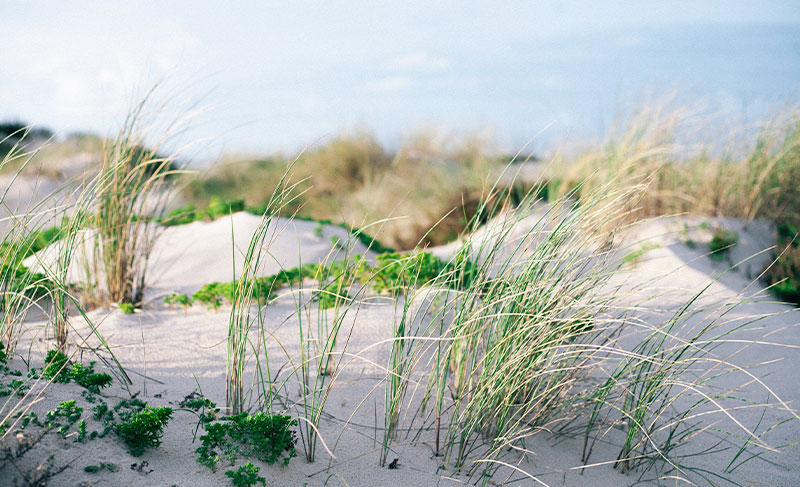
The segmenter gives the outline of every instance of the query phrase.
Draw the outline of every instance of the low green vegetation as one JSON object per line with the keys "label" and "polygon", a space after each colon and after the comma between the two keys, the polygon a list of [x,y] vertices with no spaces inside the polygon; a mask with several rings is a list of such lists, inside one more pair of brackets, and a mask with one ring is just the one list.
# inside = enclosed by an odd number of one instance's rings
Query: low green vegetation
{"label": "low green vegetation", "polygon": [[44,229],[36,229],[22,236],[12,235],[0,242],[0,276],[3,282],[8,283],[8,292],[19,293],[34,299],[43,297],[52,292],[55,287],[54,282],[44,274],[32,271],[22,263],[27,257],[41,250],[62,237],[62,227],[51,227]]}
{"label": "low green vegetation", "polygon": [[[274,275],[253,278],[254,294],[262,303],[273,298],[276,291],[283,287],[299,285],[306,279],[318,280],[321,284],[321,289],[313,299],[324,309],[332,307],[338,295],[346,294],[345,290],[356,281],[364,282],[377,293],[395,295],[405,292],[408,288],[428,284],[439,276],[460,270],[462,279],[457,281],[447,280],[448,284],[456,284],[462,287],[468,285],[477,268],[469,262],[457,263],[446,262],[428,252],[418,251],[407,255],[394,252],[387,252],[378,255],[374,266],[368,264],[362,256],[356,256],[348,261],[336,261],[328,265],[308,264],[283,270]],[[189,298],[185,302],[200,302],[213,309],[233,301],[235,281],[224,283],[210,283],[203,286]],[[175,302],[175,298],[170,297],[170,303]]]}
{"label": "low green vegetation", "polygon": [[132,303],[126,302],[122,302],[118,304],[118,306],[119,310],[124,314],[134,314],[136,310],[136,306]]}
{"label": "low green vegetation", "polygon": [[28,384],[24,381],[20,379],[13,379],[6,385],[0,384],[0,397],[8,396],[14,394],[21,397],[25,395],[29,388]]}
{"label": "low green vegetation", "polygon": [[[21,410],[5,419],[0,426],[0,435],[8,434],[10,427],[8,421],[13,417],[14,434],[19,442],[24,442],[24,448],[8,449],[6,443],[0,444],[0,469],[5,462],[21,458],[34,448],[41,450],[40,441],[51,432],[56,432],[61,439],[79,443],[105,437],[109,432],[114,432],[125,444],[132,456],[138,456],[148,449],[158,447],[165,426],[172,415],[172,409],[168,407],[152,407],[135,398],[119,401],[112,410],[102,401],[92,408],[91,419],[102,424],[102,430],[89,432],[89,426],[84,415],[84,410],[75,399],[60,401],[54,409],[46,412],[42,419],[33,410],[23,415]],[[110,375],[94,373],[94,362],[86,366],[79,363],[71,363],[62,352],[52,351],[48,355],[49,361],[42,370],[42,377],[63,383],[75,382],[91,391],[99,394],[99,389],[107,386],[111,380]],[[101,471],[117,472],[116,464],[103,462],[95,465],[87,465],[83,470],[88,473],[97,473]],[[58,474],[70,464],[59,467],[47,468],[43,478]],[[81,394],[88,402],[96,402],[99,397],[93,394]],[[35,369],[30,369],[29,378],[36,377]],[[10,371],[9,375],[21,376],[20,371]],[[13,385],[20,385],[24,383],[20,380]],[[37,483],[32,485],[45,485]]]}
{"label": "low green vegetation", "polygon": [[447,262],[428,252],[418,251],[406,255],[394,252],[381,254],[376,257],[376,263],[374,267],[365,269],[361,276],[364,282],[369,282],[374,292],[396,295],[406,292],[409,288],[422,286],[446,275],[448,279],[440,279],[446,285],[459,289],[468,288],[479,269],[460,254],[454,262]]}
{"label": "low green vegetation", "polygon": [[[83,408],[77,406],[75,400],[66,400],[61,402],[52,410],[46,412],[44,421],[41,421],[36,414],[32,411],[20,419],[17,431],[23,431],[32,425],[43,429],[41,436],[43,436],[51,431],[56,430],[62,438],[66,438],[70,433],[72,426],[79,422],[83,413]],[[5,426],[0,429],[0,434],[4,434],[6,430]],[[81,440],[80,435],[76,432],[76,441]]]}
{"label": "low green vegetation", "polygon": [[99,373],[94,371],[95,362],[90,362],[88,366],[80,363],[74,363],[70,364],[69,358],[63,353],[56,350],[50,350],[45,359],[45,366],[42,372],[42,377],[60,383],[67,383],[74,381],[92,393],[97,393],[102,389],[109,386],[113,380],[110,374],[103,372]]}
{"label": "low green vegetation", "polygon": [[70,427],[79,421],[83,412],[83,408],[77,406],[75,400],[69,400],[65,401],[61,401],[55,409],[47,413],[45,419],[44,426],[47,431],[57,427],[59,433],[62,437],[66,437],[69,431]]}
{"label": "low green vegetation", "polygon": [[[347,268],[343,262],[335,262],[327,267],[314,264],[306,264],[302,266],[283,270],[273,275],[254,278],[252,283],[254,291],[254,295],[259,301],[264,302],[274,297],[274,292],[282,287],[297,285],[306,279],[312,279],[321,274],[352,282],[354,275],[350,272],[345,272]],[[192,295],[192,300],[203,303],[210,308],[217,308],[224,302],[233,303],[235,281],[224,283],[215,282],[205,285]],[[365,265],[365,261],[361,257],[360,262]]]}
{"label": "low green vegetation", "polygon": [[[207,398],[200,397],[187,400],[183,406],[198,415],[198,429],[201,425],[205,432],[200,438],[201,446],[196,449],[198,462],[215,471],[221,461],[233,467],[239,458],[255,458],[268,464],[280,463],[287,466],[291,459],[297,456],[295,433],[293,429],[298,422],[289,416],[260,412],[249,414],[245,412],[230,416],[218,416],[219,408]],[[236,470],[228,470],[225,474],[231,478],[234,485],[253,485],[257,482],[265,483],[263,477],[256,476],[259,469],[248,463]]]}
{"label": "low green vegetation", "polygon": [[169,211],[166,216],[161,219],[160,223],[165,226],[172,226],[185,224],[197,221],[211,221],[220,217],[247,210],[252,213],[259,214],[259,208],[255,207],[245,207],[244,200],[223,200],[216,196],[211,198],[207,207],[205,210],[197,210],[193,204],[189,204]]}
{"label": "low green vegetation", "polygon": [[236,487],[250,487],[260,483],[266,486],[266,479],[258,475],[260,468],[250,463],[248,463],[238,468],[236,471],[231,470],[226,471],[225,475],[232,479],[232,484]]}
{"label": "low green vegetation", "polygon": [[773,266],[769,268],[765,277],[767,284],[771,285],[770,289],[779,299],[800,305],[800,228],[788,222],[783,222],[777,225],[778,233],[777,251],[778,257]]}
{"label": "low green vegetation", "polygon": [[147,449],[158,447],[161,443],[161,438],[164,428],[172,416],[173,410],[169,407],[156,407],[144,406],[140,408],[124,410],[119,412],[121,423],[117,424],[115,428],[116,433],[127,445],[131,454],[135,456],[141,456]]}
{"label": "low green vegetation", "polygon": [[739,235],[735,232],[718,226],[714,231],[709,245],[711,253],[710,256],[712,260],[721,261],[726,258],[731,248],[736,245],[739,239]]}
{"label": "low green vegetation", "polygon": [[104,470],[111,472],[117,472],[117,467],[115,463],[109,463],[102,462],[96,465],[88,465],[84,467],[84,472],[91,473],[97,473]]}
{"label": "low green vegetation", "polygon": [[168,305],[170,308],[175,305],[179,305],[185,309],[189,307],[193,304],[193,298],[185,294],[172,293],[164,298],[164,303]]}

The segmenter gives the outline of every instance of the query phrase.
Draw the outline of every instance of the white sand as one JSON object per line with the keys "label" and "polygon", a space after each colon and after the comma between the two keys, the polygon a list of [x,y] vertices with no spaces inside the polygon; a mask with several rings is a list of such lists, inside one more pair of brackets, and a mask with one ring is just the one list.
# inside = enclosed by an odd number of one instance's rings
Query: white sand
{"label": "white sand", "polygon": [[[190,293],[211,282],[227,282],[239,277],[250,240],[261,220],[260,216],[241,212],[209,222],[200,221],[178,226],[166,227],[161,231],[150,256],[147,272],[148,298],[156,299],[171,292]],[[256,275],[265,276],[303,264],[318,263],[335,258],[343,258],[345,253],[367,255],[367,247],[352,236],[346,229],[336,226],[322,225],[309,221],[275,218],[270,224],[265,241],[269,247],[269,252],[264,254]],[[85,263],[93,260],[94,236],[86,230],[78,239],[84,243],[75,253],[68,275],[72,282],[79,283],[86,280]],[[35,256],[28,257],[24,262],[31,270],[42,272],[45,267],[56,261],[61,246],[58,242]],[[331,239],[337,239],[344,248],[333,249]]]}
{"label": "white sand", "polygon": [[[351,335],[345,351],[351,353],[332,391],[321,426],[323,437],[335,456],[334,460],[319,445],[315,464],[299,456],[286,467],[260,465],[269,486],[334,485],[395,485],[400,486],[461,485],[468,480],[443,468],[441,459],[433,456],[433,434],[425,430],[417,441],[401,436],[395,441],[389,459],[399,458],[399,469],[378,468],[384,390],[382,384],[389,346],[381,341],[391,338],[396,309],[394,299],[380,298],[362,306],[353,322],[347,320],[343,336]],[[175,405],[200,385],[204,394],[224,406],[228,307],[214,313],[197,304],[187,311],[169,310],[156,300],[142,312],[126,316],[111,308],[89,313],[135,381],[131,388],[153,405]],[[50,485],[163,485],[195,486],[230,485],[224,464],[215,474],[195,460],[192,432],[196,422],[191,414],[178,411],[166,430],[162,446],[133,459],[114,435],[63,449],[63,440],[57,440],[56,464],[74,461],[73,466],[53,479]],[[653,295],[668,291],[653,306],[654,310],[688,298],[696,291],[710,284],[708,299],[734,300],[744,290],[749,296],[762,289],[759,284],[749,285],[758,265],[753,264],[716,280],[712,277],[728,268],[724,263],[713,263],[704,254],[701,231],[691,234],[699,245],[689,249],[681,232],[683,220],[659,220],[640,226],[636,236],[658,244],[615,281],[633,287],[647,285]],[[167,229],[158,247],[150,274],[153,294],[174,290],[189,292],[208,282],[230,280],[233,273],[231,227],[237,249],[236,263],[258,219],[249,215],[239,214],[210,223],[198,223]],[[740,366],[774,360],[771,364],[751,370],[795,408],[800,397],[797,379],[800,368],[800,313],[788,305],[757,301],[737,309],[735,315],[772,315],[741,334],[746,340],[772,332],[767,341],[793,346],[753,345],[732,358]],[[622,475],[607,464],[580,471],[582,438],[553,437],[544,432],[526,446],[535,453],[521,462],[512,451],[502,458],[549,485],[604,486],[634,485],[640,478],[635,474]],[[341,228],[325,227],[323,239],[313,235],[315,223],[292,222],[269,249],[275,258],[262,272],[272,274],[281,266],[289,267],[322,259],[330,249],[329,235],[348,236]],[[800,481],[800,448],[789,447],[753,460],[727,476],[743,485],[797,486]],[[271,345],[268,351],[273,368],[286,361],[286,353],[295,360],[299,351],[297,318],[292,298],[285,295],[267,308],[267,325],[281,346]],[[718,224],[738,225],[742,245],[730,256],[734,260],[769,245],[774,237],[762,222],[745,228],[733,220],[713,220]],[[736,450],[723,442],[721,452],[688,458],[686,464],[720,473]],[[77,397],[76,387],[56,384],[47,389],[35,410],[46,411],[65,397]],[[764,437],[773,447],[800,439],[799,422],[793,422]],[[536,483],[507,468],[501,468],[490,484],[529,485]],[[612,444],[599,444],[592,462],[613,462],[619,450]],[[82,466],[111,461],[120,467],[116,473],[85,474]],[[742,410],[739,415],[751,425],[757,422],[760,410]],[[105,394],[109,403],[127,395],[117,387]],[[48,345],[36,339],[29,341],[36,355],[43,353]],[[146,460],[145,474],[129,468]],[[722,379],[722,386],[733,386],[738,378]],[[673,480],[662,480],[663,485],[686,485]],[[453,248],[435,250],[437,254],[448,255]],[[294,400],[297,388],[289,386],[288,393]],[[611,433],[610,441],[618,441],[619,434]],[[709,445],[699,439],[697,448]],[[76,325],[84,336],[87,329]]]}

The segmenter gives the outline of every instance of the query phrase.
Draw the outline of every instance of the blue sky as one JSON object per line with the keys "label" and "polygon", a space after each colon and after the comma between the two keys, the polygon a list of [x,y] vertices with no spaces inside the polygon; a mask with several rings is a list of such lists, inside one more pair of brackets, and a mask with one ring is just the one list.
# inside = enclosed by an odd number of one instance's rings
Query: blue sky
{"label": "blue sky", "polygon": [[387,2],[383,1],[323,2],[217,2],[196,0],[163,2],[4,2],[0,4],[0,35],[4,67],[0,75],[0,118],[16,117],[61,131],[84,130],[110,133],[135,99],[153,82],[166,80],[165,87],[181,103],[196,102],[208,108],[184,136],[190,138],[213,137],[204,147],[206,157],[222,151],[294,149],[345,130],[368,128],[390,145],[413,131],[433,127],[459,133],[490,130],[508,148],[517,147],[546,127],[542,140],[595,136],[605,131],[614,116],[645,93],[663,93],[676,89],[723,111],[757,113],[800,95],[800,2]]}

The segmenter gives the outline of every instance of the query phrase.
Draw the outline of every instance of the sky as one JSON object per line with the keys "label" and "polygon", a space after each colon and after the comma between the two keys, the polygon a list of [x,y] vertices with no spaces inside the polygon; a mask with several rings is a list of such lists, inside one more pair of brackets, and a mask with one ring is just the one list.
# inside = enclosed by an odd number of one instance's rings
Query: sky
{"label": "sky", "polygon": [[223,152],[294,151],[346,131],[367,129],[389,146],[415,132],[432,129],[450,133],[489,133],[510,151],[538,135],[543,144],[569,137],[597,137],[606,131],[615,118],[641,98],[677,91],[688,99],[724,111],[756,115],[778,105],[800,100],[800,2],[705,1],[635,2],[420,2],[416,1],[226,2],[200,0],[160,2],[78,1],[65,2],[0,1],[0,42],[4,67],[0,71],[0,119],[20,119],[66,133],[76,130],[112,134],[128,111],[154,83],[160,83],[158,93],[177,114],[201,108],[181,137],[201,141],[203,158]]}

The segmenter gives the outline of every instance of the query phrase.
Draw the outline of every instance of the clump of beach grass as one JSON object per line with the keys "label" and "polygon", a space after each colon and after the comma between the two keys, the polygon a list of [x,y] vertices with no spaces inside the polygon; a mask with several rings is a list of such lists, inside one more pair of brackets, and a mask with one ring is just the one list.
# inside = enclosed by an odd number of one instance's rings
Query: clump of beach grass
{"label": "clump of beach grass", "polygon": [[[585,430],[584,459],[588,464],[596,440],[609,441],[613,428],[623,427],[618,458],[610,463],[623,471],[654,472],[660,478],[725,478],[724,471],[710,473],[692,469],[677,452],[709,430],[700,421],[718,417],[730,421],[732,430],[714,429],[730,438],[745,438],[745,449],[756,449],[755,456],[772,449],[755,433],[757,425],[745,424],[740,414],[741,401],[752,401],[748,407],[776,411],[787,417],[782,422],[798,420],[797,414],[745,367],[730,361],[740,347],[720,359],[719,350],[739,343],[734,334],[761,320],[763,316],[733,320],[727,317],[748,300],[742,297],[726,303],[700,304],[705,288],[663,316],[648,309],[651,297],[635,298],[637,289],[621,289],[614,281],[629,254],[615,247],[616,234],[626,229],[646,185],[622,188],[614,178],[585,189],[580,182],[569,195],[544,206],[531,193],[518,209],[472,235],[463,236],[462,250],[453,257],[452,264],[429,286],[407,296],[395,325],[396,334],[387,365],[384,434],[380,463],[384,465],[405,409],[407,421],[423,421],[414,438],[433,433],[434,450],[450,468],[486,478],[507,464],[501,458],[508,449],[527,455],[533,453],[526,447],[537,435],[569,430],[579,424]],[[744,399],[738,387],[722,393],[716,381],[736,374],[741,385],[754,384],[769,400]],[[413,282],[414,266],[403,270]],[[408,411],[417,395],[417,412]],[[526,221],[523,234],[513,230]]]}
{"label": "clump of beach grass", "polygon": [[92,264],[88,278],[91,287],[104,295],[98,298],[99,302],[140,304],[144,296],[147,266],[154,245],[162,229],[158,222],[165,213],[175,176],[180,172],[177,165],[178,151],[166,148],[170,139],[185,123],[186,117],[178,118],[158,134],[156,141],[149,144],[148,136],[153,136],[145,125],[152,91],[130,111],[116,137],[105,144],[98,179],[95,199],[93,225],[97,233]]}

